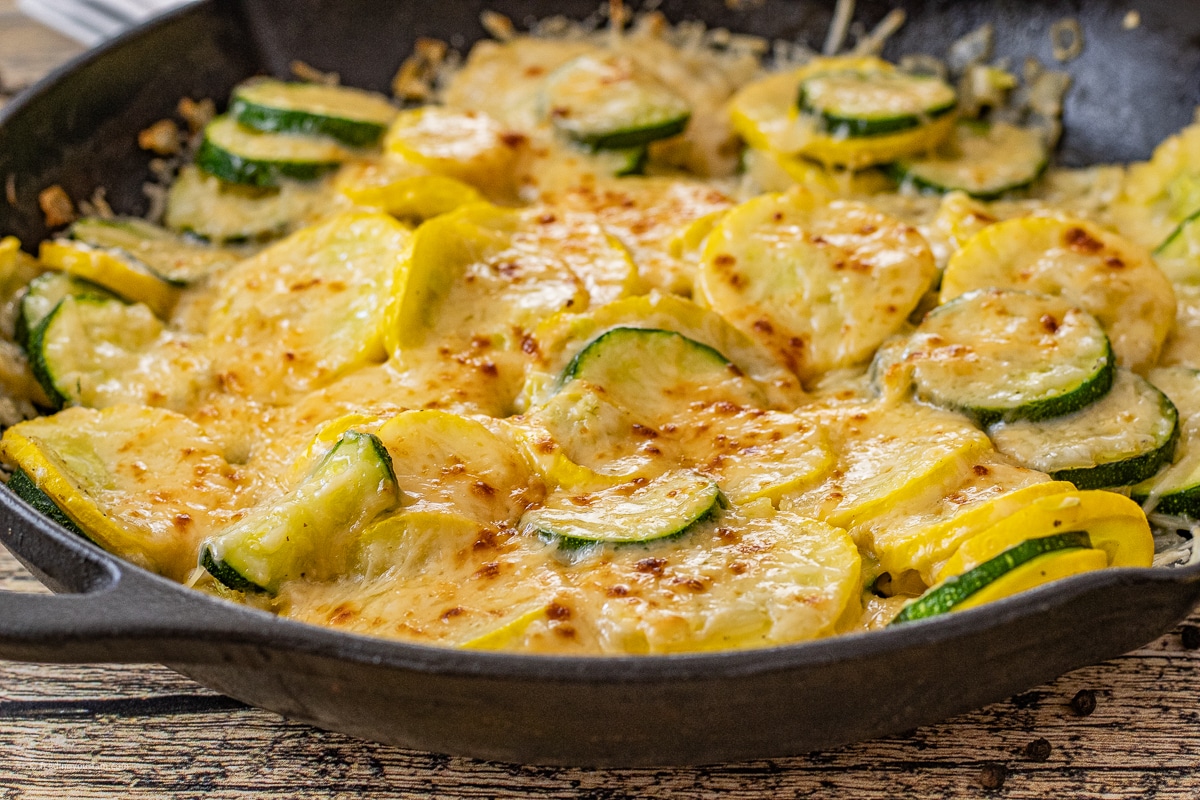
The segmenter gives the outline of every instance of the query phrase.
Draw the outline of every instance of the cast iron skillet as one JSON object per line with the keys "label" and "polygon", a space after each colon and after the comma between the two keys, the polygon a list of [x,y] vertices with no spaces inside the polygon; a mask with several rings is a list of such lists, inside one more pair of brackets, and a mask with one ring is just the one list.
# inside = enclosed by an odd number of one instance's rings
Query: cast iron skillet
{"label": "cast iron skillet", "polygon": [[[47,521],[6,491],[0,492],[0,540],[59,596],[0,594],[0,657],[29,661],[164,663],[219,692],[321,727],[403,746],[516,762],[628,766],[702,763],[781,756],[896,732],[998,700],[1076,667],[1121,654],[1167,631],[1200,600],[1200,568],[1108,570],[1087,574],[978,609],[896,629],[765,650],[642,658],[554,658],[445,650],[367,638],[294,623],[201,595],[120,561]],[[15,204],[0,203],[0,231],[33,244],[46,234],[35,199],[39,189],[57,182],[79,199],[103,184],[114,207],[127,214],[143,211],[147,158],[134,146],[136,131],[170,114],[180,96],[226,98],[233,83],[259,71],[286,75],[292,58],[340,72],[347,84],[383,89],[417,36],[437,36],[462,48],[481,35],[478,12],[489,6],[518,21],[559,11],[582,17],[594,11],[594,1],[468,0],[438,4],[376,0],[207,0],[140,30],[60,71],[0,114],[0,179],[15,187]],[[1145,158],[1155,143],[1187,123],[1200,99],[1200,4],[1176,0],[1099,0],[1088,2],[910,0],[900,3],[859,0],[859,19],[872,24],[896,4],[909,10],[909,22],[888,48],[892,55],[921,51],[943,54],[947,43],[989,20],[997,25],[999,54],[1050,59],[1049,26],[1064,15],[1080,19],[1088,46],[1070,68],[1077,82],[1066,106],[1066,132],[1059,160],[1069,164]],[[735,13],[721,0],[667,0],[662,9],[674,20],[692,17],[739,30],[820,44],[830,17],[831,3],[770,2]],[[1128,32],[1121,23],[1131,6],[1141,11],[1141,26]]]}

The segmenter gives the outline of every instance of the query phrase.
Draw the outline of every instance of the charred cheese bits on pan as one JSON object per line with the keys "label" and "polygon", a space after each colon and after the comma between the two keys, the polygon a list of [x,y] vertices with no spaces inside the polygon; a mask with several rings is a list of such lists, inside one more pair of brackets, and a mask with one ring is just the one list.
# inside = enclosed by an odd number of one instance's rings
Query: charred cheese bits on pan
{"label": "charred cheese bits on pan", "polygon": [[1155,564],[1155,531],[1200,525],[1200,128],[1165,141],[1148,163],[1070,171],[1052,166],[1056,114],[1022,112],[1021,97],[1047,92],[986,64],[987,94],[960,75],[910,71],[869,54],[805,57],[767,71],[755,39],[698,36],[649,14],[628,30],[483,42],[439,82],[433,103],[403,108],[375,92],[258,78],[238,86],[170,187],[162,221],[86,217],[27,255],[13,238],[0,241],[2,456],[13,491],[64,527],[131,562],[209,593],[319,626],[446,647],[554,654],[658,654],[781,645],[964,611],[1080,572]]}

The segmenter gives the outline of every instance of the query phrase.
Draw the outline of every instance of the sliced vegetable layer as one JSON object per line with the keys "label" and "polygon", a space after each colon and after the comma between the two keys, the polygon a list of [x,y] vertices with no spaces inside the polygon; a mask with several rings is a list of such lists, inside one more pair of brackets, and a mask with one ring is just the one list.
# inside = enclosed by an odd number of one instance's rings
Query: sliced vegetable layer
{"label": "sliced vegetable layer", "polygon": [[275,189],[239,185],[225,182],[190,165],[182,168],[169,190],[164,220],[167,227],[175,231],[191,234],[214,243],[260,242],[286,234],[318,218],[324,210],[330,198],[322,184],[287,183]]}
{"label": "sliced vegetable layer", "polygon": [[161,317],[168,316],[178,297],[178,289],[151,271],[141,262],[121,250],[96,248],[79,240],[44,241],[39,250],[39,259],[49,267],[61,270],[101,286],[130,301],[143,303]]}
{"label": "sliced vegetable layer", "polygon": [[1072,414],[1039,421],[1021,421],[995,424],[988,431],[997,449],[1023,465],[1049,473],[1054,479],[1069,481],[1082,489],[1128,486],[1145,480],[1171,461],[1178,436],[1178,414],[1170,400],[1146,380],[1127,370],[1118,370],[1111,391],[1103,398]]}
{"label": "sliced vegetable layer", "polygon": [[1186,367],[1167,367],[1153,370],[1149,373],[1149,380],[1169,397],[1178,410],[1181,433],[1173,464],[1163,471],[1131,489],[1131,497],[1153,512],[1200,520],[1200,372]]}
{"label": "sliced vegetable layer", "polygon": [[204,132],[204,138],[194,160],[201,170],[224,181],[256,187],[277,187],[283,180],[312,181],[333,170],[352,157],[352,152],[332,141],[318,137],[259,132],[241,125],[232,116],[221,116],[209,123]]}
{"label": "sliced vegetable layer", "polygon": [[143,355],[155,344],[163,330],[163,324],[144,306],[127,304],[117,299],[86,295],[65,297],[55,307],[29,334],[28,350],[34,374],[55,406],[78,404],[93,406],[100,404],[100,391],[106,383],[119,382],[135,368]]}
{"label": "sliced vegetable layer", "polygon": [[677,135],[686,127],[691,115],[689,104],[652,75],[639,69],[633,59],[617,56],[581,56],[559,68],[547,79],[542,100],[544,112],[556,130],[583,145],[598,149],[617,149],[639,147],[653,141]]}
{"label": "sliced vegetable layer", "polygon": [[1112,385],[1116,362],[1103,329],[1094,317],[1062,299],[1008,290],[993,289],[971,292],[942,305],[926,316],[907,346],[904,357],[911,366],[919,398],[968,414],[985,426],[999,420],[1044,419],[1080,410],[1104,396]]}
{"label": "sliced vegetable layer", "polygon": [[695,290],[704,302],[745,333],[767,345],[805,381],[832,369],[856,366],[869,360],[877,347],[900,327],[931,285],[937,270],[927,243],[913,228],[864,204],[847,201],[830,202],[800,187],[784,194],[760,196],[737,207],[721,219],[707,239]]}
{"label": "sliced vegetable layer", "polygon": [[113,257],[133,260],[145,270],[172,284],[181,286],[196,282],[237,262],[240,258],[235,253],[181,237],[169,231],[140,219],[128,218],[105,219],[94,217],[86,217],[75,222],[68,231],[70,238],[100,249],[108,250]]}
{"label": "sliced vegetable layer", "polygon": [[892,170],[902,184],[907,183],[920,190],[942,193],[960,190],[980,200],[994,200],[1006,194],[1029,186],[1045,171],[1050,160],[1043,133],[1037,130],[1019,127],[1002,122],[984,123],[960,120],[953,136],[931,155],[897,161]]}
{"label": "sliced vegetable layer", "polygon": [[979,599],[978,595],[990,588],[988,600],[998,599],[1069,575],[1105,566],[1106,560],[1103,552],[1092,549],[1087,531],[1072,531],[1026,541],[1007,550],[965,573],[948,579],[905,607],[890,624],[898,624],[935,616],[954,610],[964,610],[972,605],[970,601]]}
{"label": "sliced vegetable layer", "polygon": [[1144,249],[1089,222],[1069,218],[1040,216],[1011,219],[984,228],[951,257],[942,280],[940,299],[944,302],[972,290],[993,287],[1019,289],[1063,298],[1095,316],[1106,329],[1120,365],[1141,371],[1153,365],[1174,322],[1175,297],[1170,282]]}
{"label": "sliced vegetable layer", "polygon": [[954,110],[957,102],[956,91],[938,78],[900,72],[872,65],[863,68],[831,70],[810,75],[801,82],[798,103],[801,112],[819,117],[822,131],[839,138],[877,136],[916,128]]}
{"label": "sliced vegetable layer", "polygon": [[259,131],[329,137],[352,147],[364,147],[375,143],[381,138],[397,112],[396,108],[382,95],[353,88],[320,84],[287,82],[259,77],[246,82],[233,89],[229,114],[242,125]]}
{"label": "sliced vegetable layer", "polygon": [[593,543],[616,544],[642,543],[684,534],[693,526],[716,513],[723,500],[717,483],[702,474],[688,471],[671,471],[651,480],[642,480],[589,492],[562,492],[551,495],[541,507],[530,510],[522,517],[520,525],[567,547],[578,547]]}
{"label": "sliced vegetable layer", "polygon": [[681,403],[733,402],[739,405],[758,406],[766,402],[762,392],[720,353],[712,348],[673,331],[655,329],[618,327],[607,331],[580,351],[564,369],[560,379],[560,386],[577,379],[602,387],[612,402],[656,420],[670,420]]}
{"label": "sliced vegetable layer", "polygon": [[199,563],[216,579],[233,590],[275,592],[284,581],[304,576],[316,580],[343,572],[349,544],[370,520],[398,504],[400,497],[389,454],[377,437],[352,431],[344,434],[308,477],[279,500],[255,509],[225,532],[204,542]]}

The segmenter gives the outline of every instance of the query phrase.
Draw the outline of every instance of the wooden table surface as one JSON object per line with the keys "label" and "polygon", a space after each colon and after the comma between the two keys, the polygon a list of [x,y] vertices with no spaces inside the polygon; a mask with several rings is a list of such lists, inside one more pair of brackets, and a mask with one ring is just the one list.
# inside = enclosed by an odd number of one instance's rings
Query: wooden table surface
{"label": "wooden table surface", "polygon": [[[1132,654],[1081,670],[984,709],[902,735],[795,758],[702,768],[639,770],[591,770],[494,764],[382,746],[296,724],[215,694],[160,666],[72,666],[0,663],[0,798],[207,798],[511,798],[535,795],[551,798],[729,797],[750,799],[784,797],[929,799],[934,798],[1200,798],[1200,649],[1200,628],[1180,628]],[[19,15],[12,0],[0,0],[0,79],[7,88],[27,84],[80,48]],[[6,554],[0,551],[0,590],[37,591],[41,586]],[[1095,711],[1083,716],[1071,702],[1082,691],[1094,693]]]}

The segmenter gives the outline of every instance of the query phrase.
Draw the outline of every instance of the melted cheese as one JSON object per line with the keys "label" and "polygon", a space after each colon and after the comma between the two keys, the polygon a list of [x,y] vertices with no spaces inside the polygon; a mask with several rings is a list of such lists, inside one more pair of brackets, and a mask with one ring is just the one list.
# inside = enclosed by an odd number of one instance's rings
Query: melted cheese
{"label": "melted cheese", "polygon": [[[186,167],[172,190],[167,223],[217,240],[291,237],[223,255],[238,262],[185,289],[144,352],[82,400],[103,410],[74,408],[10,428],[0,445],[6,464],[22,467],[79,525],[116,554],[200,588],[312,624],[430,644],[562,654],[646,654],[774,645],[882,626],[899,610],[899,598],[860,599],[864,583],[886,573],[895,585],[928,585],[965,544],[1036,497],[1073,491],[1038,471],[1013,466],[966,417],[917,403],[893,361],[913,329],[909,317],[932,306],[936,269],[949,261],[945,298],[972,281],[1007,281],[1065,295],[1102,318],[1126,362],[1149,367],[1172,326],[1172,287],[1140,249],[1107,232],[1073,221],[1103,252],[1062,255],[1026,229],[1053,224],[1029,215],[1055,205],[1107,224],[1121,169],[1051,176],[1032,200],[996,203],[893,195],[884,172],[833,172],[797,153],[855,166],[928,148],[944,133],[930,125],[870,142],[825,141],[791,114],[801,73],[762,76],[752,55],[680,47],[640,27],[621,42],[622,54],[689,103],[693,119],[685,134],[650,146],[650,176],[614,178],[628,155],[584,153],[556,136],[540,103],[548,74],[573,58],[607,52],[599,37],[479,44],[444,93],[445,106],[401,113],[382,153],[363,153],[330,181],[269,192],[231,188]],[[379,435],[390,455],[402,499],[348,542],[340,575],[287,579],[274,596],[243,596],[194,571],[201,542],[294,491],[313,465],[349,430]],[[560,548],[519,522],[551,498],[569,514],[571,499],[619,492],[681,469],[720,489],[724,505],[680,535],[646,543]],[[614,328],[659,329],[692,340],[718,367],[681,375],[681,362],[609,368],[597,382],[562,377],[574,357]],[[1133,223],[1151,231],[1193,171],[1182,144],[1168,145],[1150,166],[1134,169],[1120,201]],[[1195,365],[1200,298],[1180,287],[1175,328],[1162,361]],[[735,127],[752,146],[745,182],[724,180],[736,159]],[[29,278],[38,271],[2,244],[0,266]],[[772,180],[788,194],[754,198]],[[990,242],[987,259],[970,257],[981,237]],[[388,214],[422,224],[415,232]]]}

